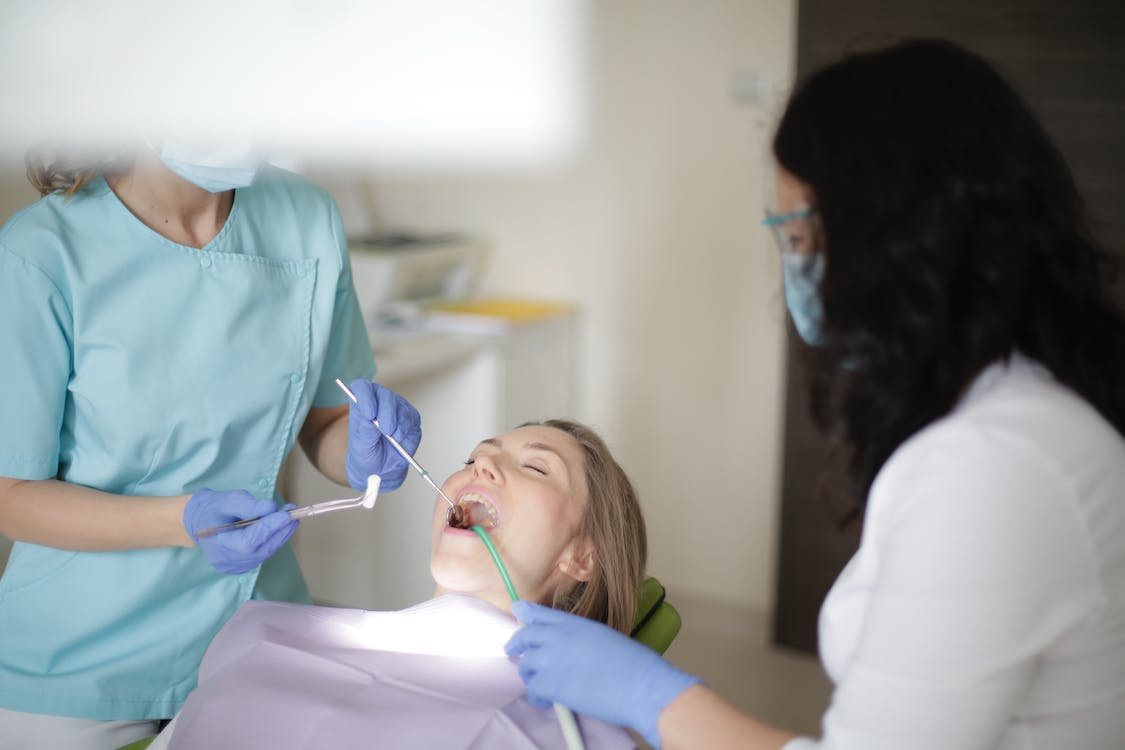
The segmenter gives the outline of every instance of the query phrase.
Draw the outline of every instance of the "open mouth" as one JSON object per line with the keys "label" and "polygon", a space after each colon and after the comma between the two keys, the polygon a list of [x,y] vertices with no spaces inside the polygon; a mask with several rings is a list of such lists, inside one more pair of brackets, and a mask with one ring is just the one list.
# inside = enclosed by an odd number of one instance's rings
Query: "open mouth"
{"label": "open mouth", "polygon": [[458,499],[457,505],[449,510],[447,514],[447,524],[453,528],[468,529],[475,525],[481,526],[485,530],[492,530],[498,525],[499,519],[496,509],[486,497],[475,493],[467,493]]}

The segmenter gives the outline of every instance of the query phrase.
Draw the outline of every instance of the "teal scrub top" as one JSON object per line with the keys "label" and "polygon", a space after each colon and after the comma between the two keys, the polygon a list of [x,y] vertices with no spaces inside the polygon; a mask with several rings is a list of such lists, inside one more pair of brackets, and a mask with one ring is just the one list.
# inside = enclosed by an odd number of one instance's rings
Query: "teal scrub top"
{"label": "teal scrub top", "polygon": [[[273,497],[279,471],[310,409],[345,404],[334,378],[374,377],[373,356],[354,290],[340,215],[328,193],[294,174],[267,167],[251,187],[236,190],[231,213],[220,233],[202,250],[176,244],[141,224],[100,177],[69,199],[53,194],[20,211],[0,231],[0,424],[0,476],[33,480],[54,478],[120,495],[163,496],[186,494],[202,487]],[[290,545],[252,572],[232,577],[214,571],[198,548],[168,548],[90,553],[16,542],[0,584],[0,706],[11,710],[109,720],[173,717],[196,682],[198,665],[212,636],[249,597],[308,602],[308,593]]]}

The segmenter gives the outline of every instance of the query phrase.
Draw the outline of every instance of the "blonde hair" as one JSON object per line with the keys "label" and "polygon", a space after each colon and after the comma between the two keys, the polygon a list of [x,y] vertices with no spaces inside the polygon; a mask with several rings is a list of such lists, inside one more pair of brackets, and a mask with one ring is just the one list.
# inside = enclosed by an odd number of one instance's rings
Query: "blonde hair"
{"label": "blonde hair", "polygon": [[541,425],[560,430],[571,436],[579,443],[585,457],[585,477],[589,495],[580,534],[591,542],[594,550],[594,566],[591,578],[566,591],[557,591],[550,606],[602,622],[623,633],[631,634],[647,555],[647,540],[645,526],[636,492],[627,475],[614,458],[604,441],[590,427],[571,420],[553,419],[521,426]]}
{"label": "blonde hair", "polygon": [[43,196],[60,191],[69,199],[93,180],[99,176],[120,171],[125,167],[119,155],[107,155],[101,158],[79,157],[69,153],[45,148],[30,150],[25,157],[26,175],[33,187]]}

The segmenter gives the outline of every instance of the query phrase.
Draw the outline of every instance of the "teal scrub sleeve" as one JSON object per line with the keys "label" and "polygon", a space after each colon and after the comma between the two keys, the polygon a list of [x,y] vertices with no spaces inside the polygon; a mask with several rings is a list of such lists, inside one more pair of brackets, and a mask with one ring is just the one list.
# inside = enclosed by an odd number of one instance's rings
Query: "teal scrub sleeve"
{"label": "teal scrub sleeve", "polygon": [[346,382],[356,378],[372,379],[375,375],[375,365],[371,344],[355,290],[351,270],[347,243],[338,209],[332,204],[332,232],[338,248],[341,265],[341,272],[338,279],[332,323],[321,379],[313,399],[313,407],[332,407],[348,404],[346,397],[335,383],[336,377]]}
{"label": "teal scrub sleeve", "polygon": [[71,313],[60,290],[45,272],[0,244],[0,332],[0,348],[4,363],[0,371],[0,475],[11,478],[34,480],[52,478],[57,475],[60,449],[60,433],[70,367],[72,331]]}

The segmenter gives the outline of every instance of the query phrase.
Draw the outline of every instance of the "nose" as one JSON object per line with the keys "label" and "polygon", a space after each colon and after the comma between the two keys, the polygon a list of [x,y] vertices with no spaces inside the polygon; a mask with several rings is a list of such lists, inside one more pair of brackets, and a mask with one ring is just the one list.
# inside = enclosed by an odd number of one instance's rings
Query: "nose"
{"label": "nose", "polygon": [[503,477],[497,462],[491,456],[485,455],[480,455],[473,461],[473,471],[474,477],[480,477],[488,480],[494,483],[499,483]]}

